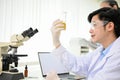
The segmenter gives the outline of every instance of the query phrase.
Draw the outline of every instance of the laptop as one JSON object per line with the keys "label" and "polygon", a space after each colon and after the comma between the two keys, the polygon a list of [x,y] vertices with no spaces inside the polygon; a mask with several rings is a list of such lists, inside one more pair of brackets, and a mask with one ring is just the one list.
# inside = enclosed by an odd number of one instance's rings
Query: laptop
{"label": "laptop", "polygon": [[75,77],[77,76],[69,74],[69,72],[57,57],[49,52],[38,52],[38,56],[41,70],[43,78],[44,77],[46,77],[47,73],[51,72],[52,71],[56,71],[61,80],[76,80]]}

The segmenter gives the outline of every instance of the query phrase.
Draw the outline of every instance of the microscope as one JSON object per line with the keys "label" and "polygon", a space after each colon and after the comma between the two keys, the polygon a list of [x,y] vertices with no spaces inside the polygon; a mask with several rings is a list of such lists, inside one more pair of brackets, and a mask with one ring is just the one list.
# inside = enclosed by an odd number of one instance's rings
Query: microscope
{"label": "microscope", "polygon": [[[17,57],[24,57],[28,55],[26,54],[22,55],[24,54],[16,54],[17,52],[18,47],[23,45],[23,42],[28,40],[38,32],[38,30],[36,29],[33,30],[30,26],[30,28],[24,31],[20,34],[15,34],[11,36],[10,41],[11,42],[0,42],[0,74],[1,74],[0,76],[0,80],[17,80],[21,78],[22,77],[23,79],[23,74],[17,75],[15,76],[18,77],[13,79],[7,78],[9,79],[2,79],[5,77],[7,76],[5,75],[10,76],[9,73],[19,72],[18,70],[14,68],[15,67],[19,66],[18,65],[18,62],[19,58]],[[11,67],[10,64],[13,64],[14,62],[14,67],[13,68],[9,68]],[[8,73],[3,73],[3,72],[7,72]]]}

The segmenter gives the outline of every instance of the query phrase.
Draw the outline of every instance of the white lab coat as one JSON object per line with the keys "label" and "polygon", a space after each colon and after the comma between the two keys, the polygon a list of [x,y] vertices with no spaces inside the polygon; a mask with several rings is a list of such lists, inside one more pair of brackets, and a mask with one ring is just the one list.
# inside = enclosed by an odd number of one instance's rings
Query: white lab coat
{"label": "white lab coat", "polygon": [[[110,50],[98,64],[93,68],[92,66],[93,66],[100,55],[100,51],[104,48],[101,46],[95,50],[95,51],[84,56],[76,57],[71,54],[62,46],[61,46],[58,48],[52,51],[54,52],[51,53],[58,55],[56,56],[60,56],[59,57],[63,63],[67,68],[68,69],[73,72],[79,75],[86,76],[87,78],[87,80],[120,80],[120,36],[113,44]],[[91,71],[90,75],[88,75],[90,71]]]}

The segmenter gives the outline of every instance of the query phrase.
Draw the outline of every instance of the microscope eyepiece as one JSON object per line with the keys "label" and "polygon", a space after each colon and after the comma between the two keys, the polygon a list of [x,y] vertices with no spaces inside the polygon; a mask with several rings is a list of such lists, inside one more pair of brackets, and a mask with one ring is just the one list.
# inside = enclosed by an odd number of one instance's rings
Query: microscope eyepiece
{"label": "microscope eyepiece", "polygon": [[27,30],[26,30],[22,33],[23,37],[29,36],[27,35],[33,31],[33,29],[31,27]]}
{"label": "microscope eyepiece", "polygon": [[38,29],[36,29],[34,30],[28,34],[29,39],[31,37],[38,32]]}
{"label": "microscope eyepiece", "polygon": [[26,30],[22,33],[23,37],[27,37],[26,36],[30,38],[31,37],[39,31],[37,29],[33,30],[31,27],[27,30]]}

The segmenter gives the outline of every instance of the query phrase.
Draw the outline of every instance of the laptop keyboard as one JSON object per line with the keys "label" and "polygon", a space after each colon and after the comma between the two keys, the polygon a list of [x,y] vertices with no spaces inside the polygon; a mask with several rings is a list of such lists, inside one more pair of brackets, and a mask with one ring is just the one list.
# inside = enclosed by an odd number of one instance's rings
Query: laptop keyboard
{"label": "laptop keyboard", "polygon": [[78,79],[77,79],[75,75],[59,75],[60,79],[61,80],[86,80],[84,79],[86,78],[82,77]]}

